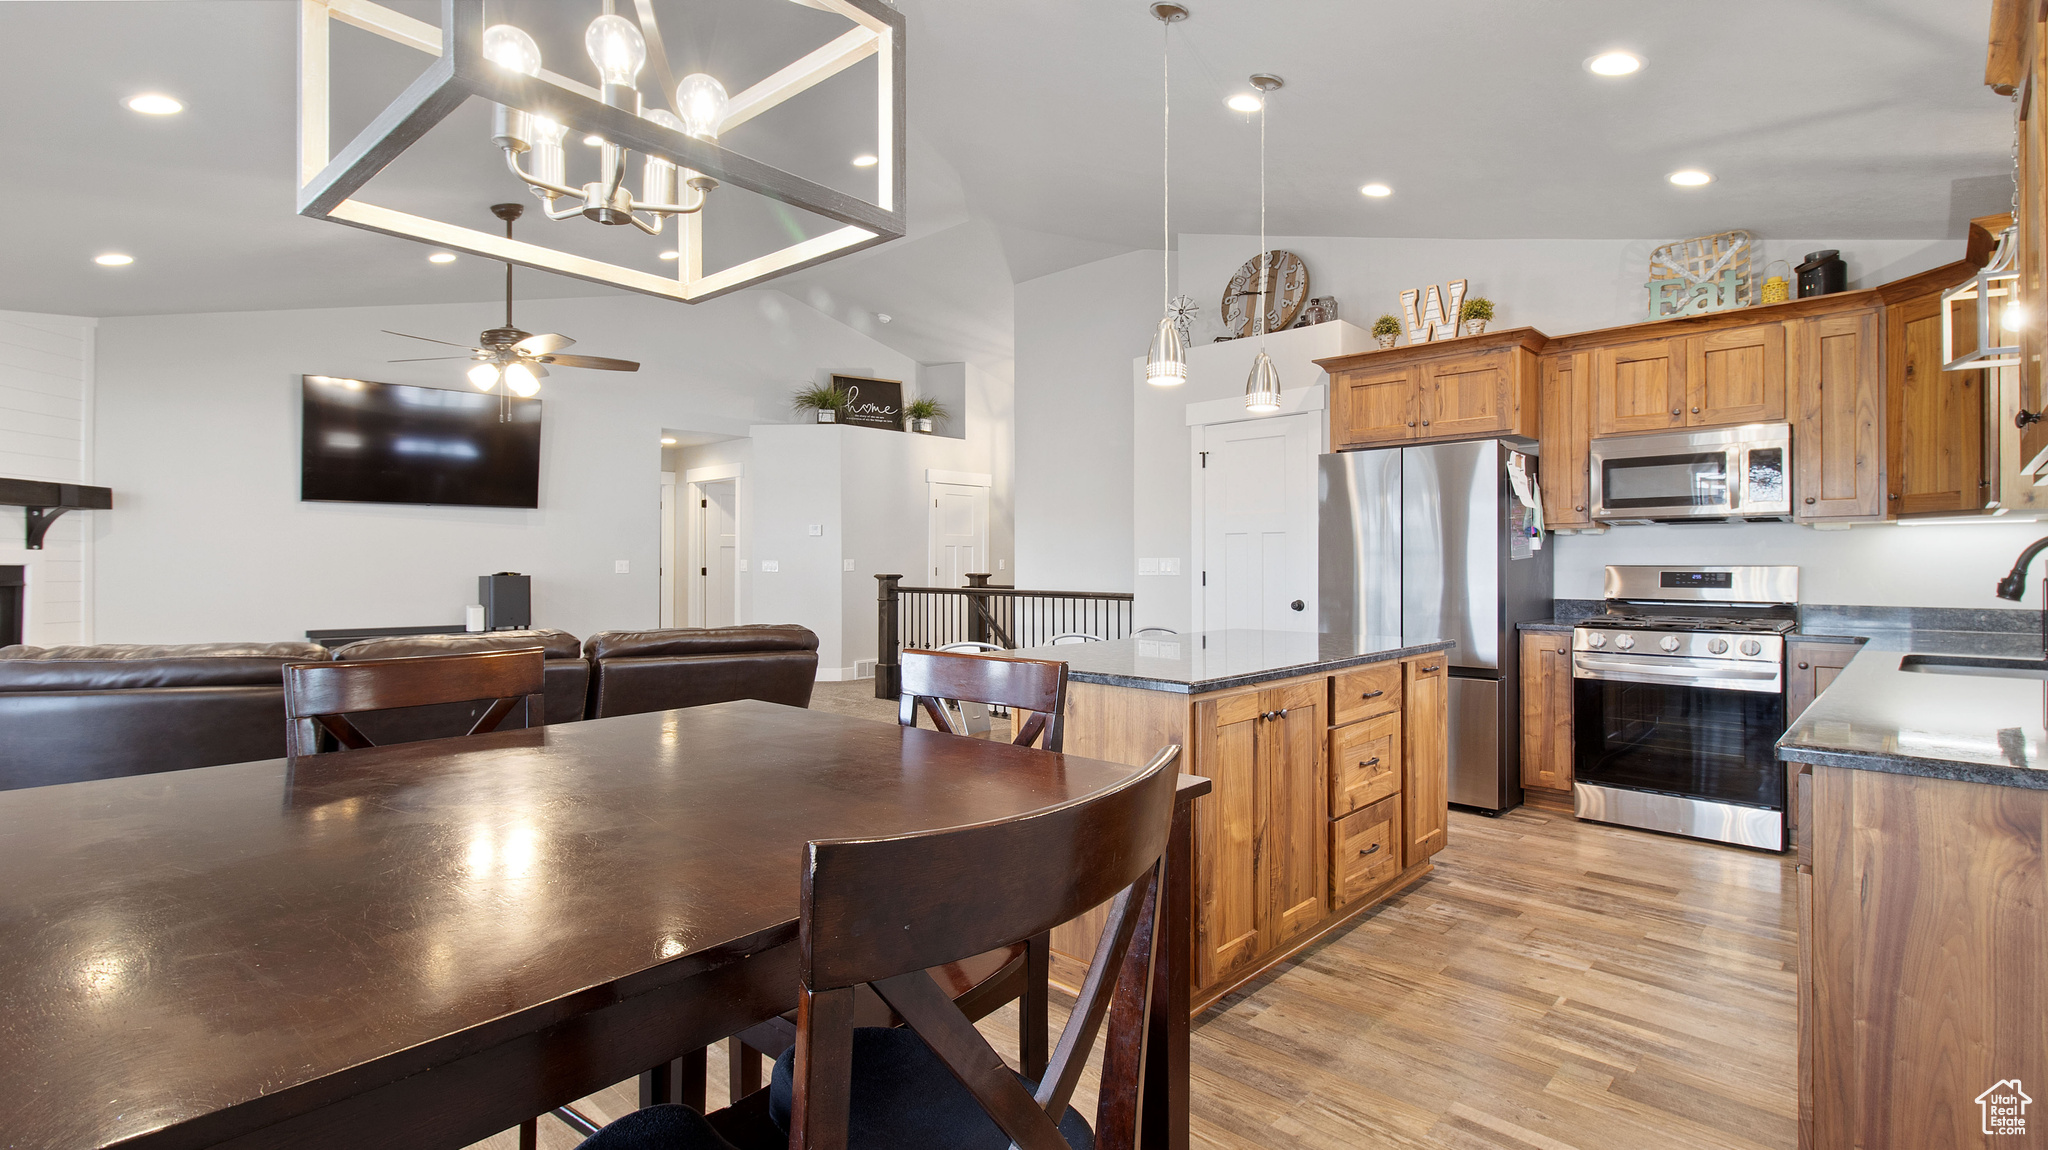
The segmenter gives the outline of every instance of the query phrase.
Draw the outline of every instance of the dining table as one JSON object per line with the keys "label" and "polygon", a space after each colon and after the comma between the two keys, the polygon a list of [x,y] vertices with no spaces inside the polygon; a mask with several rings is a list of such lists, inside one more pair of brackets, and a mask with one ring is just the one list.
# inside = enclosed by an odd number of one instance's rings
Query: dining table
{"label": "dining table", "polygon": [[[375,1147],[453,1150],[680,1058],[794,1007],[797,996],[799,889],[804,844],[811,840],[890,835],[1011,817],[1099,792],[1139,767],[763,702],[741,701],[431,741],[0,792],[0,1146],[43,1150]],[[1189,807],[1209,782],[1184,775],[1170,841],[1146,1047],[1141,1146],[1185,1150],[1188,1134]]]}

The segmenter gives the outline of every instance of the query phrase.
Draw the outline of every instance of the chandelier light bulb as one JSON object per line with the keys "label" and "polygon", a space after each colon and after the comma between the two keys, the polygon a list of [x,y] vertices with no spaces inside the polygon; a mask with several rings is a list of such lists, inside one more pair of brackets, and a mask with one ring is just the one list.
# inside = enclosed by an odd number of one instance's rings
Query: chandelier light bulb
{"label": "chandelier light bulb", "polygon": [[532,397],[539,389],[539,384],[537,379],[524,363],[513,363],[504,368],[503,377],[507,388],[515,395],[521,397]]}
{"label": "chandelier light bulb", "polygon": [[604,84],[628,88],[636,88],[638,75],[646,62],[647,52],[645,42],[639,30],[630,20],[616,14],[606,14],[594,19],[586,32],[585,41],[586,49]]}
{"label": "chandelier light bulb", "polygon": [[2016,331],[2022,328],[2026,321],[2026,311],[2019,303],[2010,303],[2001,310],[2000,317],[2000,327],[2007,331]]}
{"label": "chandelier light bulb", "polygon": [[489,391],[494,387],[499,377],[499,368],[493,363],[479,363],[466,373],[468,379],[478,390]]}
{"label": "chandelier light bulb", "polygon": [[[642,197],[645,202],[662,204],[675,202],[677,189],[677,169],[674,164],[650,152],[645,158],[643,168]],[[682,121],[672,113],[664,109],[654,109],[643,113],[646,120],[681,134],[685,131]]]}
{"label": "chandelier light bulb", "polygon": [[482,39],[482,52],[485,58],[501,67],[531,77],[537,76],[541,68],[542,58],[536,42],[523,29],[507,24],[498,24],[485,29]]}
{"label": "chandelier light bulb", "polygon": [[681,111],[686,133],[697,139],[716,140],[730,101],[725,88],[717,79],[705,73],[694,73],[687,76],[678,84],[676,106]]}
{"label": "chandelier light bulb", "polygon": [[558,148],[563,144],[568,130],[566,126],[546,116],[534,115],[531,119],[531,127],[537,143],[551,145]]}

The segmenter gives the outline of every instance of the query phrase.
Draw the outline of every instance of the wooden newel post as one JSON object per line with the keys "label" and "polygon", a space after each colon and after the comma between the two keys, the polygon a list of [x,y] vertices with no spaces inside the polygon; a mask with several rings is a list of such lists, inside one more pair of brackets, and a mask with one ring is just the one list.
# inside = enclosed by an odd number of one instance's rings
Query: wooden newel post
{"label": "wooden newel post", "polygon": [[[972,641],[984,643],[989,642],[988,629],[986,622],[987,596],[972,596],[969,600],[970,605],[968,613],[969,632],[967,637]],[[968,573],[964,576],[967,588],[986,588],[992,576],[988,573]]]}
{"label": "wooden newel post", "polygon": [[894,700],[900,696],[900,610],[899,587],[902,574],[877,574],[878,588],[878,617],[877,658],[874,678],[877,699]]}

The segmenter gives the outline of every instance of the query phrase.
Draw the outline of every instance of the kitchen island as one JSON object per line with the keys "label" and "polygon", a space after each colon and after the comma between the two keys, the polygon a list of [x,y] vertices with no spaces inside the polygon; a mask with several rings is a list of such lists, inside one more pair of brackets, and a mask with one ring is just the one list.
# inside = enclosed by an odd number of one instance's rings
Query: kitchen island
{"label": "kitchen island", "polygon": [[[1181,770],[1211,778],[1214,791],[1195,805],[1192,1008],[1197,1012],[1430,872],[1430,857],[1445,845],[1448,795],[1447,641],[1404,644],[1398,637],[1343,637],[1291,632],[1230,630],[1023,649],[1007,655],[1063,661],[1070,667],[1064,749],[1075,754],[1137,765],[1169,742],[1184,746]],[[1072,971],[1062,958],[1086,964],[1101,927],[1099,911],[1053,932],[1056,972]]]}
{"label": "kitchen island", "polygon": [[[1978,1145],[2000,1101],[2021,1083],[2048,1083],[2048,703],[2039,636],[1910,633],[1876,637],[1853,656],[1779,741],[1778,756],[1797,767],[1801,1147]],[[2037,1107],[2022,1145],[2042,1141],[2043,1112]]]}

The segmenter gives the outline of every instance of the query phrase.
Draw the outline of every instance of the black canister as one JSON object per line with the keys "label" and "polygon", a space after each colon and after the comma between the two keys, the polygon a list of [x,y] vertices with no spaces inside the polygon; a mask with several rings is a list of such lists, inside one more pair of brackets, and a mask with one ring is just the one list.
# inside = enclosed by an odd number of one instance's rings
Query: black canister
{"label": "black canister", "polygon": [[1828,249],[1806,254],[1805,261],[1795,267],[1798,277],[1798,297],[1803,298],[1841,292],[1846,288],[1846,265],[1835,249]]}

